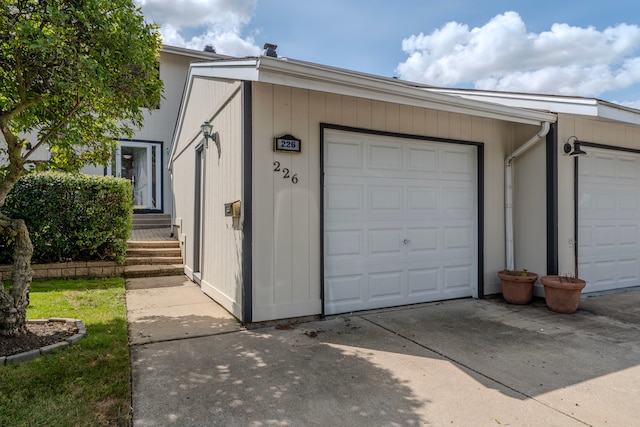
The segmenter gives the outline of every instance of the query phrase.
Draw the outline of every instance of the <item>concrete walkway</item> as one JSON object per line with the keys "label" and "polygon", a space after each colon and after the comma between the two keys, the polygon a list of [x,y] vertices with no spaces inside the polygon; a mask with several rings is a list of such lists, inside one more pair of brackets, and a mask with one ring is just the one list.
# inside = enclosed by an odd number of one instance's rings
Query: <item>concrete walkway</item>
{"label": "concrete walkway", "polygon": [[540,300],[529,306],[511,306],[497,300],[461,300],[337,317],[296,325],[245,330],[194,284],[179,277],[145,284],[136,279],[128,281],[127,301],[131,326],[134,426],[425,426],[500,426],[631,426],[640,424],[640,291],[583,299],[579,312],[568,316],[550,312]]}

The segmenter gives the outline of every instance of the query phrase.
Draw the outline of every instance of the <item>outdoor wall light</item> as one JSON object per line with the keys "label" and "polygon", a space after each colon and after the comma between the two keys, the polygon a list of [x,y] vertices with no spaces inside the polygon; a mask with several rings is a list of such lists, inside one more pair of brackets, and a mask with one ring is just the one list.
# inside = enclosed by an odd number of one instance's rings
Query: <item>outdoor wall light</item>
{"label": "outdoor wall light", "polygon": [[205,121],[201,126],[201,130],[203,135],[205,139],[205,147],[208,148],[208,142],[211,137],[217,145],[217,142],[216,133],[212,133],[213,129],[213,125],[211,125],[209,121]]}
{"label": "outdoor wall light", "polygon": [[[587,153],[580,148],[580,142],[576,136],[571,136],[564,145],[563,149],[565,153],[573,157],[581,156],[585,156]],[[572,137],[574,140],[573,144],[571,144]]]}

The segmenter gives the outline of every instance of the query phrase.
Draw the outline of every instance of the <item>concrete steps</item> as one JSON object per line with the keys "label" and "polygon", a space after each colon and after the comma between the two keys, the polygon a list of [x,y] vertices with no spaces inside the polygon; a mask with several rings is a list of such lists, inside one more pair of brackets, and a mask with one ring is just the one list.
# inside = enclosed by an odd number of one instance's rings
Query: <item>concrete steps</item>
{"label": "concrete steps", "polygon": [[139,277],[151,277],[175,275],[180,275],[184,273],[184,269],[179,242],[174,240],[168,240],[166,241],[129,241],[124,269],[124,276],[128,278]]}
{"label": "concrete steps", "polygon": [[132,219],[132,229],[150,229],[171,228],[171,216],[167,214],[133,214]]}

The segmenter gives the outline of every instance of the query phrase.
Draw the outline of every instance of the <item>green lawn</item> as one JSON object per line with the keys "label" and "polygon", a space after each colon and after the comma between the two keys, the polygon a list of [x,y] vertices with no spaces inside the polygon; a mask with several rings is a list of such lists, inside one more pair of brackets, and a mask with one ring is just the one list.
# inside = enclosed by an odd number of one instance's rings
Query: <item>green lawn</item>
{"label": "green lawn", "polygon": [[29,362],[0,366],[0,426],[128,426],[131,418],[131,406],[130,361],[126,317],[124,278],[86,279],[34,281],[30,293],[30,304],[27,315],[29,319],[58,317],[77,318],[83,321],[87,329],[87,336],[74,345],[54,351]]}

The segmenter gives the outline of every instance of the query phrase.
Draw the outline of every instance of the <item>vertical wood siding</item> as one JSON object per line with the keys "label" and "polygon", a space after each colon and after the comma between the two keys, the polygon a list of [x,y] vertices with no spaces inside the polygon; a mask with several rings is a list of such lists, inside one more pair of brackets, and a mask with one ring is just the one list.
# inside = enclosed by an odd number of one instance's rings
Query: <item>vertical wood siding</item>
{"label": "vertical wood siding", "polygon": [[[481,142],[485,144],[485,293],[500,292],[495,273],[504,267],[504,159],[506,155],[537,132],[538,128],[458,114],[267,84],[255,83],[253,93],[254,126],[253,131],[254,154],[253,159],[253,249],[253,321],[259,321],[317,314],[321,313],[321,249],[320,123],[326,123],[389,132]],[[298,154],[274,153],[273,148],[273,137],[290,134],[302,140],[302,152]],[[281,169],[286,168],[298,177],[298,184],[283,178],[282,171],[274,171],[274,162],[279,162]],[[520,140],[514,138],[518,127],[528,136]]]}
{"label": "vertical wood siding", "polygon": [[237,317],[241,319],[242,291],[242,231],[234,229],[233,218],[224,216],[224,204],[241,199],[241,97],[238,83],[198,78],[194,80],[187,109],[185,113],[180,134],[177,139],[173,170],[173,180],[177,218],[182,220],[181,238],[185,241],[185,269],[187,274],[192,276],[194,263],[194,222],[196,145],[203,141],[199,126],[206,120],[210,120],[220,141],[221,151],[219,159],[215,143],[210,140],[208,149],[204,149],[205,167],[203,174],[202,226],[201,280],[202,289]]}

